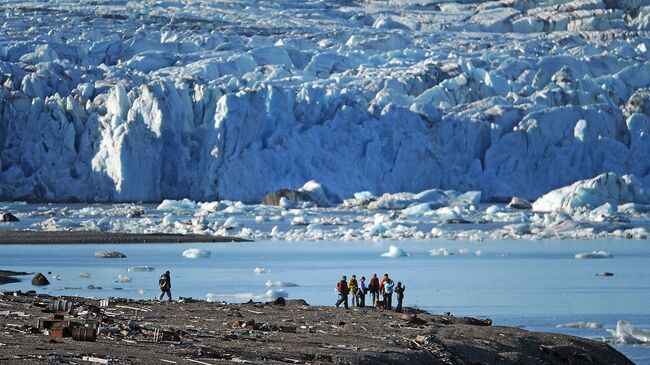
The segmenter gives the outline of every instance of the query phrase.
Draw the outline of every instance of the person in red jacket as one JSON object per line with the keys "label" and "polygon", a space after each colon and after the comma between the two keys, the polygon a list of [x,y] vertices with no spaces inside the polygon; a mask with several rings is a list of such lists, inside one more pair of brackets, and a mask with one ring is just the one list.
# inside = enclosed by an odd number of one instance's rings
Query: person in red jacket
{"label": "person in red jacket", "polygon": [[344,304],[345,309],[348,309],[348,292],[349,294],[348,288],[347,277],[343,276],[341,281],[338,282],[337,287],[337,291],[339,295],[339,298],[336,303],[336,307],[338,308],[343,302]]}
{"label": "person in red jacket", "polygon": [[384,284],[389,278],[387,273],[385,273],[379,283],[379,291],[381,294],[384,301],[386,300],[384,289]]}

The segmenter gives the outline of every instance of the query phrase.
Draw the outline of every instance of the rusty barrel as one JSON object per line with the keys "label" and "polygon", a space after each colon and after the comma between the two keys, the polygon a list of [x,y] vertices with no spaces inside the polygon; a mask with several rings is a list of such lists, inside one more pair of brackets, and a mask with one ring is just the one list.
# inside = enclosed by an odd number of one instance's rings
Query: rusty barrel
{"label": "rusty barrel", "polygon": [[69,313],[73,311],[74,307],[74,302],[65,300],[57,299],[52,302],[50,306],[51,309],[56,312],[67,312]]}
{"label": "rusty barrel", "polygon": [[79,341],[83,341],[92,342],[96,341],[96,330],[91,328],[83,327],[77,327],[72,329],[72,336],[73,340]]}

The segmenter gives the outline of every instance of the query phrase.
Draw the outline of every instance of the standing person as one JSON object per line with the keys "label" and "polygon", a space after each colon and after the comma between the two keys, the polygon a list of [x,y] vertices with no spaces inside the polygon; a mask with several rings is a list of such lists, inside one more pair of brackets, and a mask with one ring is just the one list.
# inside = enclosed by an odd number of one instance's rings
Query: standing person
{"label": "standing person", "polygon": [[[381,294],[385,302],[385,298],[384,285],[386,281],[387,279],[388,281],[388,275],[389,274],[385,273],[379,283],[379,291]],[[385,306],[385,303],[384,304]]]}
{"label": "standing person", "polygon": [[171,286],[170,271],[166,271],[160,278],[159,280],[159,284],[160,290],[161,292],[159,296],[159,300],[162,300],[164,295],[167,294],[168,298],[169,303],[172,299],[171,290]]}
{"label": "standing person", "polygon": [[368,287],[368,289],[372,296],[372,305],[376,307],[377,307],[378,303],[379,285],[379,280],[376,274],[373,274],[372,278],[370,280]]}
{"label": "standing person", "polygon": [[337,287],[337,293],[338,291],[339,298],[336,303],[336,307],[338,308],[343,302],[344,304],[345,309],[348,309],[348,292],[347,277],[343,276],[341,281],[338,282]]}
{"label": "standing person", "polygon": [[350,292],[353,296],[352,301],[352,306],[359,306],[357,294],[358,294],[358,289],[359,289],[356,277],[356,275],[352,275],[352,276],[348,284],[349,294]]}
{"label": "standing person", "polygon": [[392,296],[394,289],[394,282],[389,278],[388,277],[384,283],[384,294],[385,308],[386,310],[390,310],[392,306]]}
{"label": "standing person", "polygon": [[368,293],[368,288],[366,285],[365,280],[366,280],[365,276],[362,276],[361,279],[358,291],[359,307],[364,308],[365,306],[365,298],[367,291]]}
{"label": "standing person", "polygon": [[397,301],[396,312],[401,313],[402,311],[402,304],[404,296],[405,286],[402,286],[402,282],[398,282],[396,288],[395,287],[395,292],[397,295]]}

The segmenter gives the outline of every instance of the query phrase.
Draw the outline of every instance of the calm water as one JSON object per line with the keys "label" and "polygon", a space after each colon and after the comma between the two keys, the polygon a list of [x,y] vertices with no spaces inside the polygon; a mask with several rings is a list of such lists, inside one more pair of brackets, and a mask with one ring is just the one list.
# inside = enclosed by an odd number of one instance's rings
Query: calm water
{"label": "calm water", "polygon": [[[303,298],[312,304],[331,305],[336,299],[334,288],[341,275],[369,276],[386,272],[406,285],[405,305],[420,307],[432,311],[492,318],[496,324],[522,326],[531,330],[553,331],[593,338],[602,338],[609,334],[603,329],[557,329],[556,324],[579,321],[599,322],[606,328],[614,328],[617,320],[623,319],[639,327],[650,329],[650,241],[487,241],[479,244],[459,241],[404,242],[298,242],[272,241],[238,244],[61,245],[10,245],[0,247],[0,268],[13,270],[51,272],[60,276],[49,286],[38,291],[58,295],[74,295],[99,297],[119,296],[150,299],[157,295],[157,279],[164,270],[172,271],[172,292],[174,296],[205,298],[207,293],[221,294],[226,301],[246,301],[253,295],[264,295],[268,289],[264,284],[269,280],[295,283],[300,286],[285,288],[291,298]],[[626,345],[616,347],[639,364],[650,364],[650,348]],[[614,255],[612,259],[576,260],[575,253],[605,250]],[[186,259],[181,254],[187,248],[199,248],[211,251],[210,258]],[[126,259],[102,259],[93,257],[96,250],[117,250],[128,255]],[[380,256],[392,243],[402,248],[411,256],[392,258]],[[450,256],[429,256],[428,250],[444,247],[457,254]],[[22,283],[1,286],[0,290],[33,289],[27,280]],[[157,269],[152,272],[127,272],[128,267],[148,265]],[[253,270],[257,267],[269,269],[271,274],[256,275]],[[132,278],[130,283],[116,283],[120,274]],[[599,277],[594,274],[604,271],[614,272],[614,277]],[[91,278],[79,278],[81,272],[91,273]],[[468,255],[458,255],[460,249],[468,249]],[[87,289],[91,285],[103,289]]]}

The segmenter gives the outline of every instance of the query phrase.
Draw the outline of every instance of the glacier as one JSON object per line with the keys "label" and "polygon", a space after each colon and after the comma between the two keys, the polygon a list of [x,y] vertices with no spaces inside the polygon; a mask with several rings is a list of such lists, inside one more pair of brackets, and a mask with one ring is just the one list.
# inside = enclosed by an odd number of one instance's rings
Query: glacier
{"label": "glacier", "polygon": [[[362,191],[362,197],[401,192],[478,191],[481,201],[503,201],[515,196],[533,201],[552,190],[607,173],[633,181],[638,190],[650,187],[650,66],[649,57],[650,0],[627,0],[373,1],[186,1],[177,3],[150,1],[10,1],[4,2],[0,42],[0,196],[1,200],[111,202],[180,200],[260,202],[265,195],[280,188],[297,188],[314,179],[323,202],[339,203]],[[411,210],[410,214],[431,214],[449,203],[440,195]],[[377,209],[399,203],[400,198],[376,201]],[[176,209],[209,211],[226,207],[186,206]],[[574,209],[573,197],[559,206]],[[646,198],[626,202],[646,204]]]}

